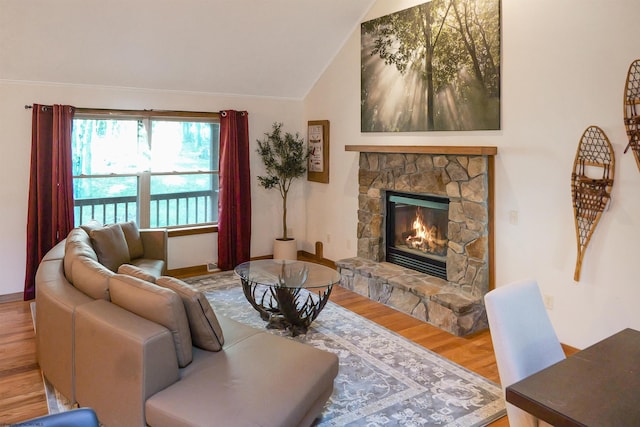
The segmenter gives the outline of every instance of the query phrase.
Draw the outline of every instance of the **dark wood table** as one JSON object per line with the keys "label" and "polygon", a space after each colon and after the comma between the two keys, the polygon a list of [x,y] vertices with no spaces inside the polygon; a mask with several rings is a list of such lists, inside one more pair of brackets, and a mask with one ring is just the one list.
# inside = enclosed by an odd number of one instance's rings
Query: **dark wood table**
{"label": "dark wood table", "polygon": [[555,426],[590,426],[594,427],[617,426],[640,426],[640,332],[632,329],[625,329],[559,362],[506,388],[506,401]]}

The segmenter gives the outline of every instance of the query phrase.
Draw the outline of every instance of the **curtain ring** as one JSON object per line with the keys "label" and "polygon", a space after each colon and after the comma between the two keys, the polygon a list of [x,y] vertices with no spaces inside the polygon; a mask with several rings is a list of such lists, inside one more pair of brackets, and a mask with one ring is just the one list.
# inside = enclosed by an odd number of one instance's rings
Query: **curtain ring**
{"label": "curtain ring", "polygon": [[222,117],[226,117],[227,116],[227,112],[225,111],[221,111],[220,114]]}

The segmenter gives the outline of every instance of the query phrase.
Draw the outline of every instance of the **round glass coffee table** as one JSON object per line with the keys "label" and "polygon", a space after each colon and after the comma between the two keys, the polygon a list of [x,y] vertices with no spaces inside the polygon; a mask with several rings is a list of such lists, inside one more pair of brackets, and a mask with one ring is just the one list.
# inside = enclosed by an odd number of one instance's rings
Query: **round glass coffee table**
{"label": "round glass coffee table", "polygon": [[319,264],[301,261],[266,259],[246,262],[237,266],[234,271],[240,277],[245,296],[251,305],[259,312],[262,319],[268,322],[267,328],[288,329],[293,336],[306,332],[309,326],[316,318],[328,301],[333,285],[340,281],[340,274],[335,270]]}

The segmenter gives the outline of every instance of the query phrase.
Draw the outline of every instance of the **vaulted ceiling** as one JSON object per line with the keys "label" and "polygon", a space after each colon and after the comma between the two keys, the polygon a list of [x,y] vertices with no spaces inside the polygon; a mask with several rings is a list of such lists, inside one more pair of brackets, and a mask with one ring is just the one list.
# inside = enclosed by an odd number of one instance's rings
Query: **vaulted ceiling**
{"label": "vaulted ceiling", "polygon": [[373,4],[373,0],[50,0],[0,0],[0,79],[90,85],[127,87],[301,99],[305,96]]}

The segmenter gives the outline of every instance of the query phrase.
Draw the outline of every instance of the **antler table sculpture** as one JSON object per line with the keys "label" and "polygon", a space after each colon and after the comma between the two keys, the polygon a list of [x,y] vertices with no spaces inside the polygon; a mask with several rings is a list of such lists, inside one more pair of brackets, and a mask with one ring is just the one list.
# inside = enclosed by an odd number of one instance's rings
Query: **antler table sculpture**
{"label": "antler table sculpture", "polygon": [[262,319],[268,322],[267,328],[288,329],[292,336],[306,333],[310,325],[317,317],[328,301],[333,285],[339,282],[341,278],[340,274],[334,269],[315,263],[293,260],[279,260],[266,259],[245,262],[235,267],[235,272],[240,278],[245,296],[250,304],[259,312]]}

